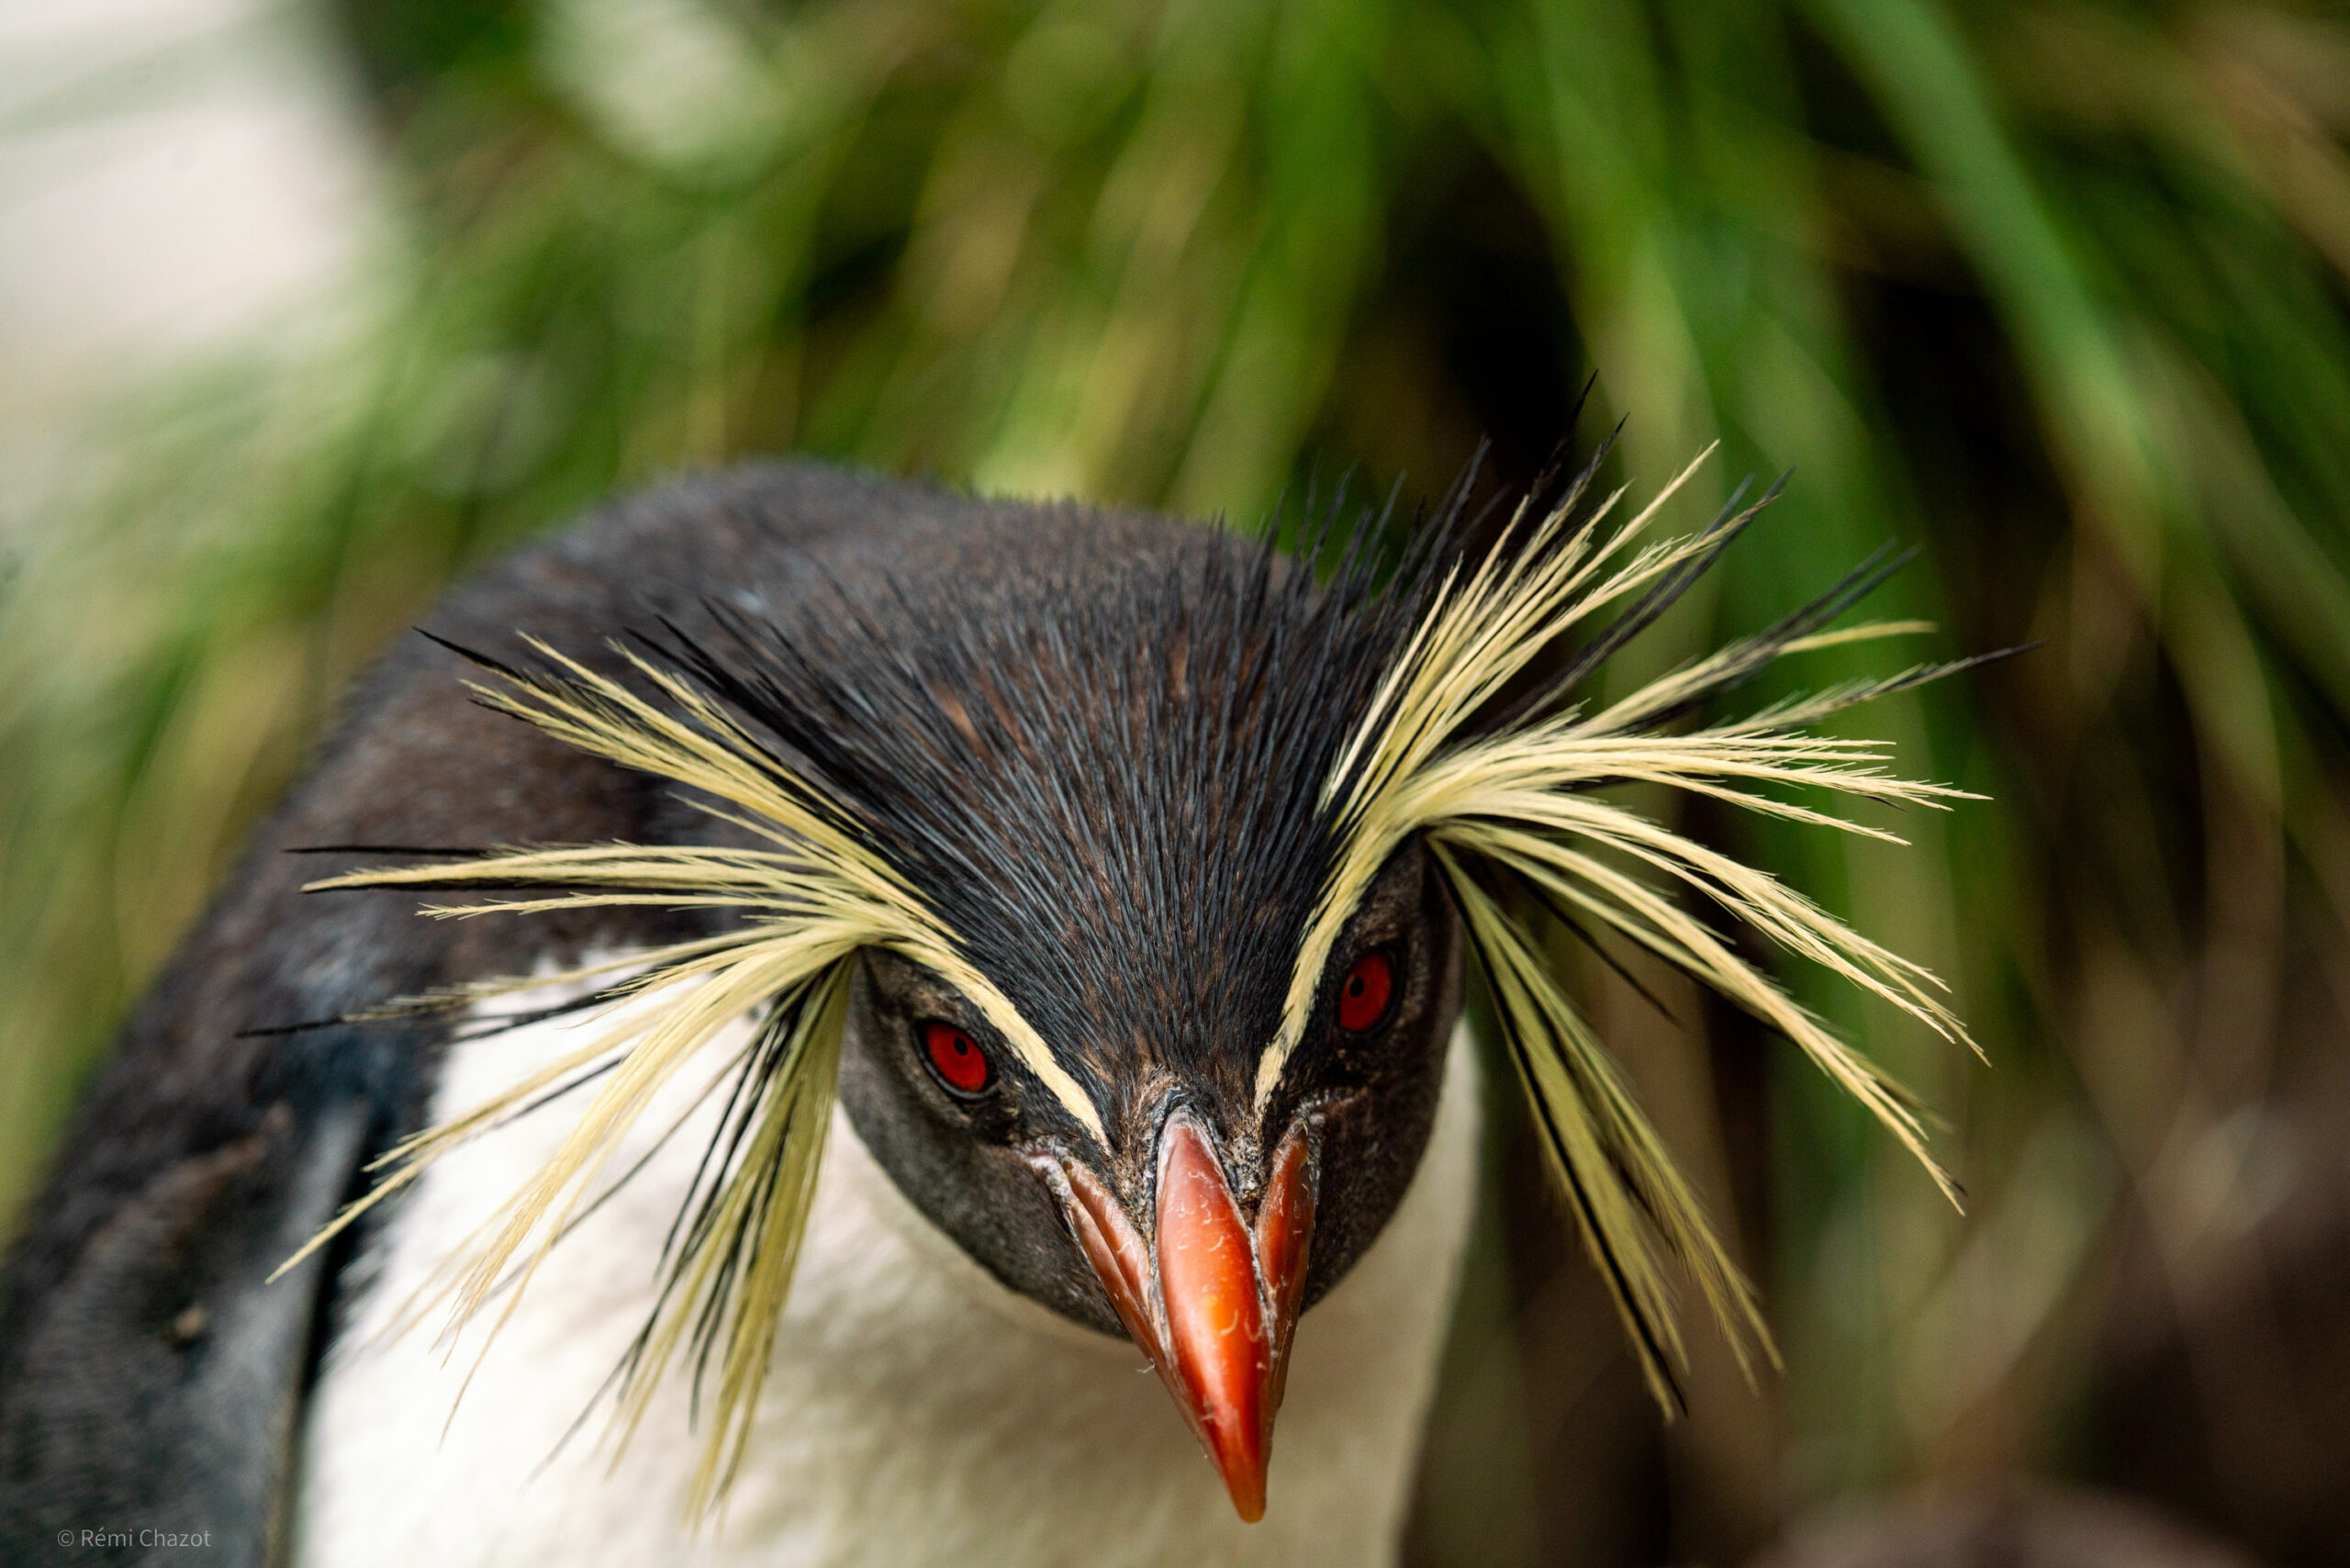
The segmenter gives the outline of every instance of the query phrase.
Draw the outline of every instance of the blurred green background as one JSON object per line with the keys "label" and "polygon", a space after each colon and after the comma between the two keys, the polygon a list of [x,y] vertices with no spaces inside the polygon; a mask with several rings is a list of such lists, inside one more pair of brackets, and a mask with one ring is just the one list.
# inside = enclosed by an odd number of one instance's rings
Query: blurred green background
{"label": "blurred green background", "polygon": [[1852,716],[1901,743],[1902,767],[1995,797],[1903,830],[1910,850],[1685,811],[1689,826],[1762,861],[1951,980],[1988,1069],[1799,971],[1789,983],[1926,1093],[1970,1203],[1963,1217],[1786,1049],[1683,991],[1667,1025],[1603,969],[1583,990],[1764,1286],[1789,1369],[1754,1393],[1702,1341],[1688,1421],[1660,1425],[1500,1096],[1492,1186],[1419,1491],[1409,1558],[1426,1564],[1737,1562],[1822,1506],[2027,1474],[2133,1494],[2281,1564],[2350,1558],[2350,13],[2322,6],[1874,0],[322,0],[263,7],[6,102],[0,141],[130,116],[241,28],[276,28],[345,118],[373,197],[341,281],[117,400],[0,543],[0,1215],[15,1212],[109,1035],[368,659],[456,574],[620,489],[740,455],[800,450],[1000,492],[1073,495],[1245,520],[1343,471],[1432,496],[1488,436],[1495,485],[1528,477],[1595,372],[1584,442],[1628,415],[1624,476],[1652,486],[1718,437],[1693,519],[1749,471],[1796,470],[1788,497],[1634,658],[1627,678],[1775,616],[1888,538],[1922,549],[1878,608],[1937,620],[1947,654],[2038,641],[2032,655]]}

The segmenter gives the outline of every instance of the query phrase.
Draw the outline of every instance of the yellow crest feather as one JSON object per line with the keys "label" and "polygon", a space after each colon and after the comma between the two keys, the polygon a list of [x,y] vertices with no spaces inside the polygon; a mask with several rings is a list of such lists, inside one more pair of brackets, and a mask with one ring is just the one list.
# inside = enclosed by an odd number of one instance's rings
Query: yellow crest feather
{"label": "yellow crest feather", "polygon": [[[682,679],[622,649],[629,665],[677,706],[669,711],[543,644],[530,644],[561,677],[543,680],[501,668],[504,686],[473,686],[482,700],[584,750],[697,789],[733,805],[772,850],[625,845],[500,849],[458,863],[354,873],[311,883],[308,890],[523,885],[558,890],[543,896],[425,907],[439,918],[625,905],[739,908],[749,919],[741,929],[630,957],[641,971],[598,992],[603,1005],[651,1001],[575,1052],[463,1114],[408,1137],[375,1162],[380,1181],[279,1269],[288,1268],[417,1178],[441,1154],[495,1127],[565,1084],[604,1080],[557,1153],[444,1268],[442,1295],[458,1329],[504,1294],[489,1340],[512,1314],[536,1268],[590,1198],[622,1137],[697,1050],[731,1022],[767,1006],[775,1021],[732,1066],[761,1087],[745,1103],[740,1152],[699,1199],[667,1263],[660,1306],[621,1370],[622,1438],[635,1427],[658,1380],[689,1349],[696,1367],[717,1369],[691,1506],[699,1515],[719,1505],[740,1462],[807,1217],[833,1099],[849,963],[862,947],[886,947],[931,969],[969,998],[1079,1122],[1101,1137],[1100,1112],[998,987],[969,962],[923,901],[807,789],[781,771],[724,710]],[[385,1011],[445,1007],[514,990],[598,978],[614,968],[607,965],[391,1003]]]}
{"label": "yellow crest feather", "polygon": [[1623,492],[1579,510],[1589,470],[1542,516],[1523,502],[1498,546],[1471,571],[1455,567],[1438,586],[1326,786],[1343,807],[1346,837],[1297,958],[1280,1033],[1259,1062],[1256,1100],[1267,1103],[1314,1017],[1326,964],[1371,881],[1398,847],[1417,835],[1429,845],[1464,919],[1515,1067],[1535,1112],[1549,1164],[1632,1336],[1651,1389],[1671,1408],[1673,1370],[1684,1358],[1657,1245],[1690,1271],[1743,1366],[1754,1347],[1776,1360],[1753,1295],[1598,1042],[1549,970],[1539,945],[1479,873],[1496,871],[1561,915],[1583,914],[1646,948],[1785,1034],[1892,1131],[1955,1202],[1906,1093],[1628,866],[1691,889],[1783,946],[1905,1010],[1946,1038],[1972,1045],[1925,969],[1870,942],[1770,876],[1589,792],[1606,783],[1661,784],[1774,815],[1886,839],[1892,835],[1752,791],[1753,783],[1801,784],[1872,801],[1939,807],[1964,792],[1886,775],[1880,745],[1804,734],[1801,727],[1840,708],[1942,672],[1920,668],[1874,685],[1846,687],[1686,734],[1660,724],[1773,657],[1930,628],[1914,621],[1832,631],[1802,630],[1731,644],[1586,717],[1573,709],[1484,729],[1484,716],[1560,636],[1628,596],[1702,566],[1759,507],[1729,510],[1707,532],[1630,551],[1639,535],[1708,454],[1701,454],[1643,511],[1609,533],[1602,529]]}

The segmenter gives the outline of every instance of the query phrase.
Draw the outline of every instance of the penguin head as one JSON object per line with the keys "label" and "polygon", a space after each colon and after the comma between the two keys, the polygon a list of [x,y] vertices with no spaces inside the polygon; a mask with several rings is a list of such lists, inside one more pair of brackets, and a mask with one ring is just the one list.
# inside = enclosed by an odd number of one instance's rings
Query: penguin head
{"label": "penguin head", "polygon": [[1270,542],[1204,529],[1131,561],[1088,551],[1012,573],[929,574],[930,591],[851,594],[785,627],[737,604],[591,666],[543,644],[524,665],[485,659],[479,699],[611,762],[669,779],[711,814],[710,842],[520,848],[312,884],[496,891],[521,910],[659,903],[725,912],[733,925],[653,953],[603,992],[638,1020],[551,1072],[395,1148],[383,1181],[313,1246],[457,1144],[550,1097],[564,1071],[596,1096],[564,1148],[458,1264],[460,1318],[498,1295],[510,1267],[554,1245],[615,1144],[699,1046],[747,1012],[759,1019],[662,1267],[658,1305],[616,1380],[628,1411],[678,1366],[711,1390],[697,1505],[714,1504],[741,1463],[834,1103],[911,1204],[1006,1286],[1077,1322],[1131,1338],[1155,1366],[1247,1518],[1258,1518],[1295,1325],[1374,1244],[1422,1161],[1466,973],[1482,988],[1559,1191],[1661,1403],[1675,1406],[1682,1350],[1667,1259],[1695,1283],[1740,1356],[1771,1353],[1755,1297],[1554,967],[1563,935],[1642,951],[1776,1027],[1868,1108],[1947,1185],[1901,1092],[1665,889],[1673,883],[1957,1041],[1967,1038],[1925,974],[1773,879],[1608,797],[1612,785],[1674,786],[1760,812],[1839,825],[1762,788],[1791,783],[1891,804],[1938,807],[1958,792],[1886,773],[1882,747],[1808,728],[1838,711],[1966,666],[1924,666],[1718,721],[1697,716],[1782,655],[1917,629],[1828,626],[1900,563],[1876,558],[1776,625],[1602,701],[1590,678],[1685,591],[1765,505],[1737,493],[1707,529],[1652,543],[1643,532],[1688,473],[1628,520],[1591,488],[1605,446],[1581,470],[1547,473],[1497,527],[1482,527],[1461,487],[1396,554],[1370,514],[1281,555]]}
{"label": "penguin head", "polygon": [[1433,859],[1416,834],[1384,851],[1300,985],[1309,936],[1348,853],[1348,813],[1325,785],[1371,702],[1400,622],[1365,593],[1359,571],[1324,584],[1245,537],[1194,530],[1153,556],[1030,577],[1014,591],[838,618],[819,644],[745,625],[694,649],[695,673],[815,777],[954,940],[987,995],[886,941],[863,946],[849,967],[838,1093],[863,1143],[909,1201],[1001,1282],[1051,1309],[1141,1347],[1218,1468],[1243,1518],[1262,1515],[1268,1458],[1297,1316],[1347,1273],[1400,1203],[1426,1148],[1460,994],[1460,928]]}

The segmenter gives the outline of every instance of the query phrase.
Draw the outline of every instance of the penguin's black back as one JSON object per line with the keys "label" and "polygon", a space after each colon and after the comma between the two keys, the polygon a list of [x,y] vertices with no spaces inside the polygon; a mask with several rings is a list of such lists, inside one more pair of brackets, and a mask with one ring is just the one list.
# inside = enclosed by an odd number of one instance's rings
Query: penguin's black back
{"label": "penguin's black back", "polygon": [[[138,1529],[207,1534],[213,1562],[257,1564],[281,1555],[288,1475],[303,1395],[324,1340],[342,1249],[267,1286],[263,1278],[364,1184],[364,1163],[420,1126],[438,1078],[446,1023],[319,1024],[400,995],[530,969],[547,958],[692,935],[699,916],[655,911],[604,911],[498,921],[419,921],[413,895],[301,895],[302,883],[387,857],[318,846],[443,849],[520,843],[712,840],[712,819],[677,800],[666,781],[620,769],[467,700],[464,661],[424,637],[407,637],[364,679],[305,778],[260,830],[229,883],[124,1030],[116,1054],[90,1089],[0,1278],[0,1562],[39,1561],[71,1532],[131,1529],[111,1556],[139,1557]],[[1200,531],[1138,514],[986,501],[806,464],[743,468],[618,504],[459,588],[424,623],[438,638],[499,658],[519,655],[523,633],[611,671],[610,638],[708,633],[714,611],[814,632],[845,603],[887,607],[951,591],[968,613],[1017,615],[1091,569],[1128,571],[1200,546]]]}

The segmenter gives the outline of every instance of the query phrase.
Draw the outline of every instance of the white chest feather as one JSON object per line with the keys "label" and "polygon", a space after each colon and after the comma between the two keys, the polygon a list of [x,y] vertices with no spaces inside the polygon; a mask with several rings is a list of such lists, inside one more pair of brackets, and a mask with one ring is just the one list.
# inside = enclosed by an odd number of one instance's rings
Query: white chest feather
{"label": "white chest feather", "polygon": [[[921,1565],[1372,1564],[1393,1560],[1473,1199],[1478,1111],[1472,1053],[1456,1039],[1434,1138],[1404,1204],[1349,1277],[1302,1319],[1271,1459],[1267,1517],[1246,1526],[1166,1393],[1134,1348],[1070,1325],[1000,1286],[911,1208],[836,1112],[813,1213],[745,1463],[722,1521],[696,1533],[683,1517],[697,1453],[682,1378],[661,1389],[632,1443],[614,1461],[597,1394],[651,1305],[654,1264],[708,1132],[692,1121],[552,1254],[483,1360],[478,1327],[453,1348],[433,1343],[434,1321],[403,1335],[390,1330],[431,1271],[546,1158],[577,1110],[562,1101],[442,1159],[401,1205],[361,1264],[375,1279],[325,1366],[309,1412],[296,1522],[296,1561],[326,1568],[407,1565]],[[458,1047],[434,1109],[453,1114],[581,1040],[576,1030],[554,1022]],[[616,1170],[643,1154],[671,1117],[655,1114]]]}

